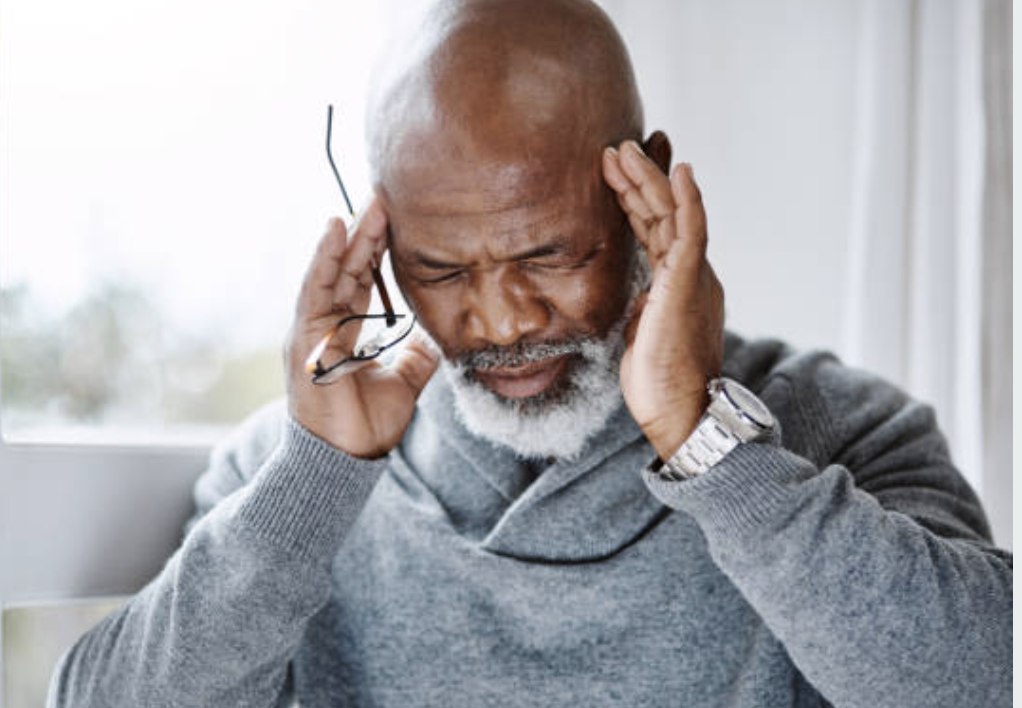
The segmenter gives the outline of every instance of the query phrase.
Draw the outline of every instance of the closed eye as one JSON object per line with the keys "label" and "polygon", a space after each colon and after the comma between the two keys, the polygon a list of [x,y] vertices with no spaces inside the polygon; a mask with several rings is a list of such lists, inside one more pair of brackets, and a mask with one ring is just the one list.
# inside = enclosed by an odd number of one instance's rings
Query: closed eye
{"label": "closed eye", "polygon": [[528,265],[534,265],[543,267],[564,268],[569,268],[578,267],[585,264],[589,260],[588,258],[580,260],[562,257],[558,258],[536,259],[530,259],[523,262]]}
{"label": "closed eye", "polygon": [[[579,259],[558,246],[545,246],[513,258],[511,260],[526,269],[544,272],[568,271],[584,268],[603,248],[598,245]],[[417,258],[420,267],[435,271],[446,271],[434,277],[414,277],[419,283],[426,286],[443,284],[455,281],[468,272],[466,268],[456,268],[449,270],[455,264],[445,263],[421,256]]]}
{"label": "closed eye", "polygon": [[521,265],[529,269],[546,270],[569,270],[581,267],[585,263],[572,263],[549,261],[535,261],[531,260],[522,262]]}
{"label": "closed eye", "polygon": [[443,283],[452,281],[465,272],[462,270],[459,270],[447,273],[440,276],[432,278],[415,278],[421,283],[427,285],[441,284]]}

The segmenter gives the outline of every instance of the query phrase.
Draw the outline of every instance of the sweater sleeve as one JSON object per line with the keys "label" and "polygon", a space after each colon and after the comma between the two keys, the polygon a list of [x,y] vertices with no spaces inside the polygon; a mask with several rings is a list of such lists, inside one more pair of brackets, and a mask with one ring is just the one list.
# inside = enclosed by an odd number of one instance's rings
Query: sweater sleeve
{"label": "sweater sleeve", "polygon": [[210,468],[195,487],[199,510],[183,543],[156,578],[123,607],[83,636],[60,660],[51,683],[48,705],[54,708],[169,706],[276,706],[284,692],[289,663],[300,642],[307,622],[329,600],[331,559],[374,488],[386,462],[357,460],[328,445],[291,420],[286,420],[279,442],[250,479],[232,463],[240,453],[217,449]]}
{"label": "sweater sleeve", "polygon": [[[932,411],[882,381],[824,359],[816,362],[811,379],[776,376],[770,384],[775,400],[793,400],[794,413],[787,418],[796,437],[808,437],[802,455],[771,444],[741,444],[702,477],[682,482],[665,482],[645,472],[646,484],[663,503],[692,515],[701,526],[714,559],[782,643],[801,672],[833,705],[845,708],[885,706],[1011,706],[1012,675],[1012,555],[991,545],[987,524],[977,498],[951,462]],[[814,451],[829,462],[819,465],[808,451]]]}

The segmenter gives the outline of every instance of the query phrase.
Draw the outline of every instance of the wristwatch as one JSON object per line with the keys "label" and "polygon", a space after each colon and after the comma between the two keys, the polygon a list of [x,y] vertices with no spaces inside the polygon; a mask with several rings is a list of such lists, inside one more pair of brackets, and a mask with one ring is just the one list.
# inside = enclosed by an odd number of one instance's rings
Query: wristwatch
{"label": "wristwatch", "polygon": [[739,444],[769,439],[772,435],[776,426],[775,419],[766,406],[749,390],[732,379],[716,378],[707,385],[711,403],[694,431],[669,459],[662,463],[657,459],[648,469],[664,480],[681,481],[691,479],[703,474],[719,462]]}

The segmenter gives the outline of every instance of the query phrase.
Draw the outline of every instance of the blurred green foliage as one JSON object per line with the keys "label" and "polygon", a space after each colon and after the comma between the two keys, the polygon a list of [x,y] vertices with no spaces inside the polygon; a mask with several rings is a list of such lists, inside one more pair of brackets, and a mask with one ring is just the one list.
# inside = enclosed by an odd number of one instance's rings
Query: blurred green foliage
{"label": "blurred green foliage", "polygon": [[253,409],[283,393],[283,374],[279,347],[228,352],[222,333],[206,331],[181,331],[170,326],[141,289],[121,283],[100,282],[69,311],[51,319],[41,315],[26,285],[0,290],[0,396],[7,431],[20,425],[115,424],[138,426],[171,424],[210,425],[235,423]]}

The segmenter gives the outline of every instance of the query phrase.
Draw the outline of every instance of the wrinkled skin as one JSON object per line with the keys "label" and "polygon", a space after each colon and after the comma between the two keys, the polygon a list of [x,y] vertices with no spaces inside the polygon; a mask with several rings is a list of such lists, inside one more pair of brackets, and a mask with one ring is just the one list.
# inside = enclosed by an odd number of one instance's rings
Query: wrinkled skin
{"label": "wrinkled skin", "polygon": [[369,134],[376,195],[349,239],[340,220],[332,221],[308,274],[287,349],[290,410],[297,421],[336,446],[363,458],[385,455],[401,439],[419,392],[436,369],[438,355],[425,341],[414,341],[392,367],[370,366],[325,389],[312,386],[299,362],[339,314],[364,311],[369,301],[369,260],[390,247],[397,282],[425,328],[448,358],[488,347],[605,335],[624,312],[634,237],[643,242],[654,273],[653,285],[626,333],[629,345],[621,366],[621,387],[632,414],[663,458],[674,452],[695,425],[706,404],[705,383],[719,372],[723,334],[723,292],[705,258],[707,220],[690,170],[679,166],[667,177],[672,151],[664,134],[655,131],[640,145],[642,113],[627,54],[604,13],[584,0],[463,0],[436,4],[381,79],[374,98]]}

